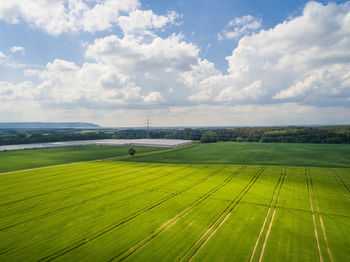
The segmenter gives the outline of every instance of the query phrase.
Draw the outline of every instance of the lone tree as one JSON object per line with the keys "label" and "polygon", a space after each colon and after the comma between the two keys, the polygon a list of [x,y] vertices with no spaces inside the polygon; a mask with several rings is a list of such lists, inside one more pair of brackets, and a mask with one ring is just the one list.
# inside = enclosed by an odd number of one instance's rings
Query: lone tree
{"label": "lone tree", "polygon": [[202,136],[200,141],[203,143],[208,143],[217,142],[218,138],[216,133],[213,131],[208,131],[204,132]]}
{"label": "lone tree", "polygon": [[131,148],[128,150],[128,154],[132,157],[136,152],[137,151],[133,148]]}

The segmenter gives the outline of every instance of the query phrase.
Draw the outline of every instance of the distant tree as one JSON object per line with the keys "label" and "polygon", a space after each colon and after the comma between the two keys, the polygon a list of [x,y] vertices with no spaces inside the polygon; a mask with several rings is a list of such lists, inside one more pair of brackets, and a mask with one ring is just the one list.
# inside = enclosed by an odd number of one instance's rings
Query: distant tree
{"label": "distant tree", "polygon": [[24,132],[18,132],[20,133],[16,133],[16,141],[18,141],[18,143],[28,143],[27,138],[28,137],[26,133]]}
{"label": "distant tree", "polygon": [[176,137],[176,131],[168,131],[164,137],[166,139],[175,139]]}
{"label": "distant tree", "polygon": [[202,131],[198,129],[192,129],[190,133],[190,135],[189,139],[194,140],[200,140],[202,135]]}
{"label": "distant tree", "polygon": [[218,141],[218,137],[216,133],[213,131],[205,131],[202,136],[200,141],[203,143],[209,143],[216,142]]}
{"label": "distant tree", "polygon": [[237,137],[236,140],[238,142],[245,142],[245,139],[241,137]]}
{"label": "distant tree", "polygon": [[133,148],[131,148],[128,150],[128,154],[132,157],[134,154],[135,156],[136,150]]}
{"label": "distant tree", "polygon": [[186,128],[185,127],[184,131],[183,135],[184,133],[184,138],[182,139],[192,139],[190,138],[191,136],[192,129],[188,128]]}
{"label": "distant tree", "polygon": [[343,142],[341,137],[329,137],[331,138],[327,138],[327,143],[335,144],[339,144]]}

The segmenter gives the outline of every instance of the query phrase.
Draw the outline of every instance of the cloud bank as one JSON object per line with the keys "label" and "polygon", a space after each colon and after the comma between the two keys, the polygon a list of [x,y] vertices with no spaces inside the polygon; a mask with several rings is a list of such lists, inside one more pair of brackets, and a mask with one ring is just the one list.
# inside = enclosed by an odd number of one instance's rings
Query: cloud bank
{"label": "cloud bank", "polygon": [[[301,15],[289,19],[269,29],[261,29],[263,21],[249,15],[231,19],[224,30],[219,33],[219,39],[239,39],[230,56],[226,57],[228,63],[227,74],[215,69],[215,64],[202,57],[200,47],[195,44],[184,40],[184,35],[180,33],[172,33],[162,37],[159,31],[165,32],[168,26],[177,26],[181,21],[181,16],[172,10],[163,15],[156,14],[151,10],[142,10],[139,1],[113,0],[90,2],[80,0],[68,1],[61,0],[51,1],[20,1],[14,0],[0,3],[0,18],[8,23],[27,23],[31,26],[40,28],[52,35],[82,31],[91,32],[104,31],[116,26],[123,32],[122,36],[110,33],[85,45],[85,62],[79,66],[73,61],[67,61],[59,58],[48,62],[43,70],[31,69],[25,71],[26,77],[35,77],[40,84],[35,84],[30,80],[15,84],[6,81],[0,82],[0,101],[6,102],[9,109],[10,101],[34,101],[45,108],[54,107],[109,110],[116,109],[151,109],[169,113],[177,108],[193,109],[192,114],[197,115],[214,108],[226,108],[222,114],[227,114],[234,108],[253,108],[271,114],[271,108],[292,108],[296,111],[301,110],[305,115],[319,108],[350,108],[350,2],[343,4],[332,3],[325,5],[315,2],[310,2],[305,6]],[[25,51],[14,47],[13,53]],[[0,51],[0,59],[5,59],[6,55]],[[207,120],[213,114],[207,112]],[[300,116],[298,112],[290,113]],[[272,114],[278,115],[278,110]]]}

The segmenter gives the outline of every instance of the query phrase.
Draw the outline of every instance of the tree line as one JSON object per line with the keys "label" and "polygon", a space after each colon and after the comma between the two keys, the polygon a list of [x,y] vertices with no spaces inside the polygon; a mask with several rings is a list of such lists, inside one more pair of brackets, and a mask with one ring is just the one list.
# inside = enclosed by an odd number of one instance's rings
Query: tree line
{"label": "tree line", "polygon": [[0,131],[0,145],[39,143],[65,141],[104,139],[139,139],[143,138],[166,139],[180,139],[197,140],[205,143],[221,141],[251,142],[292,143],[330,143],[341,144],[350,143],[350,126],[307,127],[295,126],[287,127],[253,127],[205,129],[205,128],[164,129],[153,129],[149,130],[139,129],[117,130],[101,130],[89,131],[69,129],[57,130],[53,129],[47,130],[4,130]]}
{"label": "tree line", "polygon": [[0,145],[26,144],[37,143],[59,142],[66,141],[91,140],[100,139],[104,139],[113,138],[112,134],[110,134],[103,132],[90,132],[84,133],[71,131],[62,133],[45,133],[43,134],[36,131],[10,130],[12,131],[4,131],[0,132]]}
{"label": "tree line", "polygon": [[346,143],[350,143],[350,126],[333,126],[311,127],[290,126],[286,127],[253,127],[231,128],[205,129],[195,129],[191,128],[179,129],[155,129],[148,132],[145,130],[120,130],[115,132],[114,138],[119,139],[130,139],[143,138],[147,137],[152,138],[181,139],[199,140],[204,143],[222,141],[251,142],[274,142],[297,143],[335,143],[339,144]]}
{"label": "tree line", "polygon": [[121,139],[128,139],[143,138],[147,137],[152,138],[182,139],[199,140],[204,143],[222,141],[251,142],[278,143],[318,143],[345,144],[350,143],[350,126],[307,127],[295,126],[290,126],[286,127],[252,127],[230,128],[206,129],[200,129],[188,128],[176,130],[174,129],[158,129],[148,131],[144,130],[120,130],[115,132],[114,138]]}

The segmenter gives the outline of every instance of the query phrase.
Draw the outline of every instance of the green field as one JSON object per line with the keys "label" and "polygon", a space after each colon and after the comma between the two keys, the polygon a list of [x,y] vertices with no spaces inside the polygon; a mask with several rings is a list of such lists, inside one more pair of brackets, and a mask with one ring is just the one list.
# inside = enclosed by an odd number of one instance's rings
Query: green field
{"label": "green field", "polygon": [[[15,158],[16,152],[2,152],[0,164],[6,164],[8,169],[19,169],[16,165],[2,161],[8,158],[19,164],[25,159],[24,168],[30,167],[30,158],[37,159],[36,165],[57,165],[53,166],[0,174],[0,261],[304,261],[347,261],[350,256],[350,168],[299,167],[295,165],[270,166],[265,164],[253,165],[260,158],[253,154],[249,161],[236,165],[227,163],[240,150],[247,149],[250,144],[226,143],[206,145],[194,145],[179,149],[161,150],[157,152],[152,149],[137,149],[140,155],[130,159],[137,162],[119,161],[118,156],[125,155],[125,148],[112,148],[94,147],[64,148],[52,151],[63,158],[56,158],[47,155],[48,149],[16,151],[20,157]],[[71,161],[83,161],[107,157],[116,156],[111,159],[58,165],[61,160],[66,164],[70,156],[77,156]],[[274,160],[280,164],[288,160],[282,152],[280,160],[277,153]],[[321,163],[322,155],[317,155],[314,149],[314,163]],[[267,145],[266,152],[272,152],[273,145],[260,144]],[[172,155],[174,163],[155,163],[167,161]],[[338,156],[347,151],[339,147]],[[262,150],[259,144],[255,144],[256,151]],[[324,150],[331,150],[333,146],[327,145]],[[24,155],[31,151],[37,156]],[[219,154],[224,149],[230,153]],[[150,162],[138,162],[147,158]],[[350,163],[342,159],[344,166]],[[189,156],[196,163],[190,163]]]}
{"label": "green field", "polygon": [[248,143],[226,142],[203,144],[192,145],[181,150],[171,151],[163,154],[138,157],[133,159],[133,161],[146,162],[179,163],[187,163],[191,164],[196,163],[237,164],[258,165],[300,166],[327,167],[350,167],[350,146],[347,144],[308,144],[286,143]]}
{"label": "green field", "polygon": [[[75,146],[71,147],[52,148],[38,149],[19,150],[11,151],[0,151],[0,172],[5,172],[39,167],[71,163],[116,157],[127,156],[127,154],[129,147],[95,146]],[[162,150],[161,148],[139,147],[135,147],[138,154]]]}

